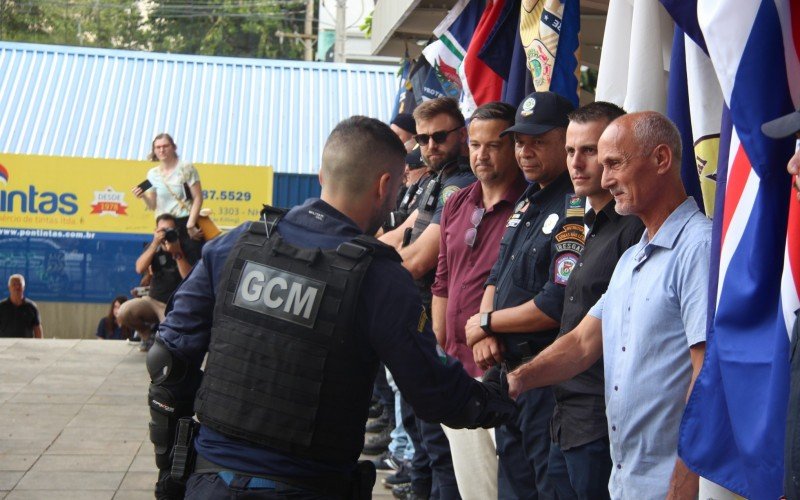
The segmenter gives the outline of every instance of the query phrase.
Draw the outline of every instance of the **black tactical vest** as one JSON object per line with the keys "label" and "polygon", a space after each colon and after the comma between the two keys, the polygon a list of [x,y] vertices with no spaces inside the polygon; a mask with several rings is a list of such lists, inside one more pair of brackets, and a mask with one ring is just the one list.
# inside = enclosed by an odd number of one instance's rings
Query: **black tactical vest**
{"label": "black tactical vest", "polygon": [[364,428],[378,362],[366,363],[356,355],[355,317],[361,281],[374,256],[388,255],[386,246],[369,237],[361,236],[332,250],[306,249],[290,245],[271,229],[281,216],[277,215],[254,224],[240,238],[228,257],[217,294],[209,350],[204,377],[195,402],[195,409],[200,422],[221,433],[300,457],[328,461],[357,460],[363,444]]}

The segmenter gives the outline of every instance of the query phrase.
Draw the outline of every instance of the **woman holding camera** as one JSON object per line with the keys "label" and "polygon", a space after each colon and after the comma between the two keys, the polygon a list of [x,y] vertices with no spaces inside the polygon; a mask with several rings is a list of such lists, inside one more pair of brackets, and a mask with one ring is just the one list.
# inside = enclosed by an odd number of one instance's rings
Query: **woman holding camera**
{"label": "woman holding camera", "polygon": [[203,240],[203,234],[197,223],[203,200],[200,178],[194,166],[190,163],[180,161],[177,152],[177,147],[172,137],[165,132],[157,135],[153,141],[148,159],[160,163],[148,171],[146,181],[132,189],[133,194],[144,201],[147,207],[155,212],[156,217],[165,213],[172,214],[175,218],[179,233],[199,242]]}

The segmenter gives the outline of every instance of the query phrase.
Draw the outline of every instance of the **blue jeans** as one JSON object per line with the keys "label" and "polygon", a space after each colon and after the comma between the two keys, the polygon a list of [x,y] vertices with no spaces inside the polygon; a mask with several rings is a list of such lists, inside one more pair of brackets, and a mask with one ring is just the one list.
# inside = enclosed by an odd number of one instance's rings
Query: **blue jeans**
{"label": "blue jeans", "polygon": [[610,498],[608,487],[609,479],[612,466],[608,438],[606,437],[564,451],[555,443],[551,443],[548,467],[548,474],[554,486],[560,500],[602,500]]}
{"label": "blue jeans", "polygon": [[517,398],[519,412],[513,419],[495,429],[498,458],[498,499],[503,500],[519,499],[536,500],[548,500],[556,498],[554,489],[547,475],[547,470],[550,444],[549,421],[552,416],[555,401],[550,387],[540,389],[535,389],[524,393]]}
{"label": "blue jeans", "polygon": [[398,388],[390,372],[387,367],[386,372],[386,379],[394,394],[395,405],[394,407],[396,424],[390,435],[392,439],[388,448],[391,455],[397,459],[404,461],[410,461],[414,455],[414,446],[403,424],[402,407],[402,398]]}

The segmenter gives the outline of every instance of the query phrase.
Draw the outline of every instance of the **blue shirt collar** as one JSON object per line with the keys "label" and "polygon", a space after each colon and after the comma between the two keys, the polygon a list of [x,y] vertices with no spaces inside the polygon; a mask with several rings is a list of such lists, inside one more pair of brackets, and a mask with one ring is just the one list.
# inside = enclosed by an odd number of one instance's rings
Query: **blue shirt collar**
{"label": "blue shirt collar", "polygon": [[699,211],[696,201],[692,197],[688,197],[685,201],[678,206],[668,217],[661,226],[652,240],[649,240],[647,229],[644,232],[639,244],[645,247],[650,245],[663,247],[668,249],[673,247],[681,232],[684,227],[693,216]]}

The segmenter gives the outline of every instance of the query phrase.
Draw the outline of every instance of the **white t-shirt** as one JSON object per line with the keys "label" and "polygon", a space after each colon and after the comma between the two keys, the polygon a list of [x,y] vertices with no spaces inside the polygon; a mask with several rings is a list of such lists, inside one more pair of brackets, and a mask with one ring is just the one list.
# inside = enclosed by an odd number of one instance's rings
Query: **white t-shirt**
{"label": "white t-shirt", "polygon": [[[184,187],[184,183],[192,186],[200,181],[197,170],[191,163],[179,162],[171,173],[164,179],[158,166],[151,168],[146,175],[152,186],[148,191],[155,190],[156,199],[155,217],[168,212],[177,218],[188,217],[192,202],[187,199]],[[176,198],[181,199],[180,203]]]}

